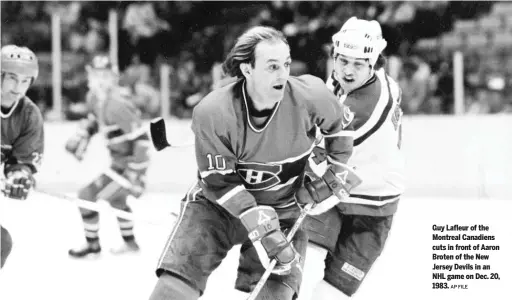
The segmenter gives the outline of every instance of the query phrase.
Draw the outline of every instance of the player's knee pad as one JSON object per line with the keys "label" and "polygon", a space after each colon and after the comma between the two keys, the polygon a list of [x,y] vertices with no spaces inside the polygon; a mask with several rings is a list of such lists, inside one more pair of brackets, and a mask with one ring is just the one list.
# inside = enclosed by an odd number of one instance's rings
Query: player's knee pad
{"label": "player's knee pad", "polygon": [[10,234],[4,227],[0,227],[1,232],[0,249],[1,247],[0,260],[0,269],[4,265],[6,260],[10,253],[12,249],[12,238]]}
{"label": "player's knee pad", "polygon": [[83,220],[91,220],[99,218],[99,213],[95,211],[90,210],[83,208],[80,207],[79,209]]}
{"label": "player's knee pad", "polygon": [[325,261],[328,251],[320,246],[310,243],[309,242],[307,249],[303,272],[302,282],[297,300],[307,300],[311,299],[317,285],[322,281],[324,277],[325,265]]}
{"label": "player's knee pad", "polygon": [[112,197],[111,199],[108,199],[108,201],[112,207],[118,209],[126,211],[131,211],[131,210],[127,203],[127,194],[123,192],[116,194],[116,197]]}
{"label": "player's knee pad", "polygon": [[93,188],[92,189],[90,185],[88,186],[81,188],[78,193],[78,198],[82,200],[91,201],[95,201],[97,196],[96,193]]}

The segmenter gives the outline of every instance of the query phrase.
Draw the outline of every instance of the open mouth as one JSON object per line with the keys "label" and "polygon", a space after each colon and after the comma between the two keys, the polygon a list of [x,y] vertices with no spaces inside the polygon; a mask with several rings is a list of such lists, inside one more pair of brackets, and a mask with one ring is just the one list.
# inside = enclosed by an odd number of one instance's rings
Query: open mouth
{"label": "open mouth", "polygon": [[284,85],[274,85],[273,88],[277,90],[282,90],[284,87]]}
{"label": "open mouth", "polygon": [[351,78],[343,77],[343,80],[347,83],[352,83],[356,80],[352,78]]}

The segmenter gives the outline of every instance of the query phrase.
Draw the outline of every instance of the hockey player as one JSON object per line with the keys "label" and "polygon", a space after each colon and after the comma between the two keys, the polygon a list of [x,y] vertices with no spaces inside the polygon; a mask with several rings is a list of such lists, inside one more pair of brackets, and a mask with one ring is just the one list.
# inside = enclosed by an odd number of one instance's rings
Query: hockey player
{"label": "hockey player", "polygon": [[[354,153],[351,158],[350,165],[354,166],[362,179],[362,184],[353,189],[349,199],[339,204],[335,209],[341,219],[341,230],[333,237],[333,230],[317,231],[323,226],[311,225],[316,223],[335,224],[336,214],[332,211],[316,216],[305,222],[310,237],[304,271],[305,275],[299,296],[299,300],[320,299],[344,299],[353,295],[357,290],[375,261],[380,255],[386,242],[399,199],[404,190],[404,162],[401,150],[401,122],[402,112],[400,108],[401,90],[397,83],[385,73],[383,68],[385,61],[381,54],[386,45],[378,22],[361,20],[354,17],[348,20],[339,32],[333,36],[333,50],[334,70],[327,83],[328,87],[339,97],[341,103],[351,109],[345,111],[355,130],[354,141]],[[318,163],[322,161],[322,149],[317,147],[312,158]],[[320,175],[322,169],[312,165]],[[337,240],[334,246],[328,240]]]}
{"label": "hockey player", "polygon": [[[93,202],[101,199],[108,201],[112,207],[128,212],[132,212],[127,202],[127,196],[140,197],[145,187],[145,174],[149,164],[149,150],[150,144],[148,132],[142,125],[139,111],[135,107],[123,93],[118,84],[118,75],[116,69],[105,56],[96,56],[87,67],[89,91],[86,98],[90,111],[88,117],[82,122],[76,135],[70,138],[64,148],[81,162],[89,144],[91,137],[100,131],[105,134],[107,147],[111,157],[111,165],[97,178],[79,191],[78,198]],[[80,208],[85,234],[86,242],[83,246],[69,250],[69,256],[79,258],[84,257],[90,254],[99,254],[101,250],[99,238],[99,215],[96,211]],[[139,247],[134,237],[133,228],[133,222],[122,218],[118,218],[118,224],[124,243],[120,248],[111,250],[116,254],[131,251],[138,251]]]}
{"label": "hockey player", "polygon": [[247,263],[245,272],[262,273],[270,258],[277,260],[277,266],[257,299],[291,299],[297,296],[302,274],[297,265],[298,257],[304,254],[306,236],[300,229],[293,239],[293,245],[286,240],[285,231],[293,225],[301,210],[296,204],[294,195],[303,182],[303,177],[308,158],[315,145],[316,125],[326,136],[326,151],[329,166],[322,177],[307,186],[322,195],[314,209],[325,210],[333,206],[324,206],[322,201],[335,193],[350,189],[350,182],[345,182],[337,175],[347,170],[346,162],[351,155],[353,140],[350,125],[344,128],[343,108],[320,79],[309,75],[298,77],[289,77],[291,60],[289,46],[282,33],[272,28],[258,26],[250,29],[239,37],[223,65],[225,72],[239,80],[211,92],[194,109],[192,127],[195,136],[196,158],[198,166],[198,183],[190,189],[183,201],[181,213],[165,247],[156,272],[159,278],[151,296],[151,300],[197,299],[203,294],[208,277],[235,244],[242,244],[241,255]]}
{"label": "hockey player", "polygon": [[[35,182],[33,176],[39,169],[44,150],[44,137],[43,118],[39,109],[26,95],[27,90],[37,77],[39,69],[37,57],[29,48],[12,45],[7,45],[1,48],[1,162],[5,178],[2,179],[2,192],[6,197],[23,200],[27,197]],[[0,250],[1,254],[0,267],[4,264],[12,248],[12,239],[6,228],[0,227],[1,233]]]}

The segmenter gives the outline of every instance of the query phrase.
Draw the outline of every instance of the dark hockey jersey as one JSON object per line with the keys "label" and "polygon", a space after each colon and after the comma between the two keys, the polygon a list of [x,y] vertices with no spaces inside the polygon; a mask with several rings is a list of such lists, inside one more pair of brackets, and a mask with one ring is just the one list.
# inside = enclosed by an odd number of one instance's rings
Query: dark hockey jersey
{"label": "dark hockey jersey", "polygon": [[44,136],[43,117],[38,107],[27,97],[22,97],[9,112],[1,112],[1,162],[4,168],[4,173],[8,173],[9,169],[18,164],[22,164],[28,166],[34,174],[37,172],[41,164],[44,151]]}
{"label": "dark hockey jersey", "polygon": [[229,84],[210,93],[194,109],[192,126],[195,136],[196,158],[199,170],[199,184],[205,197],[221,205],[234,215],[238,216],[249,207],[256,205],[267,205],[279,208],[294,205],[294,193],[302,184],[303,176],[308,158],[315,144],[315,134],[317,125],[325,137],[329,163],[335,167],[346,163],[352,152],[353,131],[344,118],[343,109],[336,98],[319,78],[308,75],[290,78],[285,86],[284,97],[274,108],[271,115],[264,124],[259,127],[253,124],[249,112],[244,80]]}
{"label": "dark hockey jersey", "polygon": [[149,135],[147,129],[143,126],[139,111],[126,95],[124,95],[120,89],[115,88],[108,94],[106,101],[99,101],[92,91],[87,94],[87,102],[90,109],[90,113],[89,122],[93,122],[89,126],[93,128],[98,128],[100,132],[104,134],[107,141],[107,147],[112,158],[112,164],[114,168],[119,169],[127,168],[144,170],[148,167],[149,163],[148,151],[150,147]]}

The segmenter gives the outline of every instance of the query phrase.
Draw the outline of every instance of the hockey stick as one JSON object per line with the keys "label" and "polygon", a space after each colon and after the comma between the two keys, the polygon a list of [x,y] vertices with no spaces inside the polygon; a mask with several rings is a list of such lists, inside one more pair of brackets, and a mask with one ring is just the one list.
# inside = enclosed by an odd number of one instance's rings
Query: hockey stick
{"label": "hockey stick", "polygon": [[[271,274],[278,260],[274,259],[270,261],[269,265],[265,271],[255,287],[247,299],[248,300],[255,300],[258,295]],[[287,236],[288,242],[291,242],[295,234],[300,227],[303,221],[308,214],[308,212],[312,207],[314,203],[310,203],[303,208],[293,227],[292,227]]]}
{"label": "hockey stick", "polygon": [[150,124],[150,133],[153,145],[157,151],[160,151],[172,145],[168,144],[166,132],[165,122],[163,118],[159,118],[156,120],[152,120]]}
{"label": "hockey stick", "polygon": [[[45,195],[59,199],[67,200],[68,201],[73,202],[79,207],[98,212],[104,212],[109,211],[117,217],[132,221],[138,221],[154,225],[160,226],[165,223],[155,222],[152,220],[141,218],[136,217],[134,213],[128,212],[112,207],[106,207],[98,203],[85,200],[70,196],[60,194],[41,190],[33,191],[33,192]],[[175,218],[177,217],[176,213],[171,213],[171,216]]]}
{"label": "hockey stick", "polygon": [[[361,178],[352,170],[348,169],[339,174],[335,174],[341,181],[345,186],[350,186],[350,190],[351,189],[361,184],[362,182]],[[271,273],[277,262],[275,259],[273,259],[255,287],[247,299],[248,300],[255,300],[257,296],[263,287]],[[290,242],[294,235],[309,212],[313,207],[314,203],[309,203],[302,210],[296,222],[287,236],[287,240]],[[332,191],[337,203],[332,203],[332,207],[342,202],[350,196],[348,192],[343,189],[337,192]]]}
{"label": "hockey stick", "polygon": [[176,145],[172,145],[168,142],[167,138],[165,121],[161,118],[150,121],[150,132],[151,138],[153,145],[158,152],[168,147],[175,148],[182,147],[186,147],[193,146],[193,143],[188,144]]}

